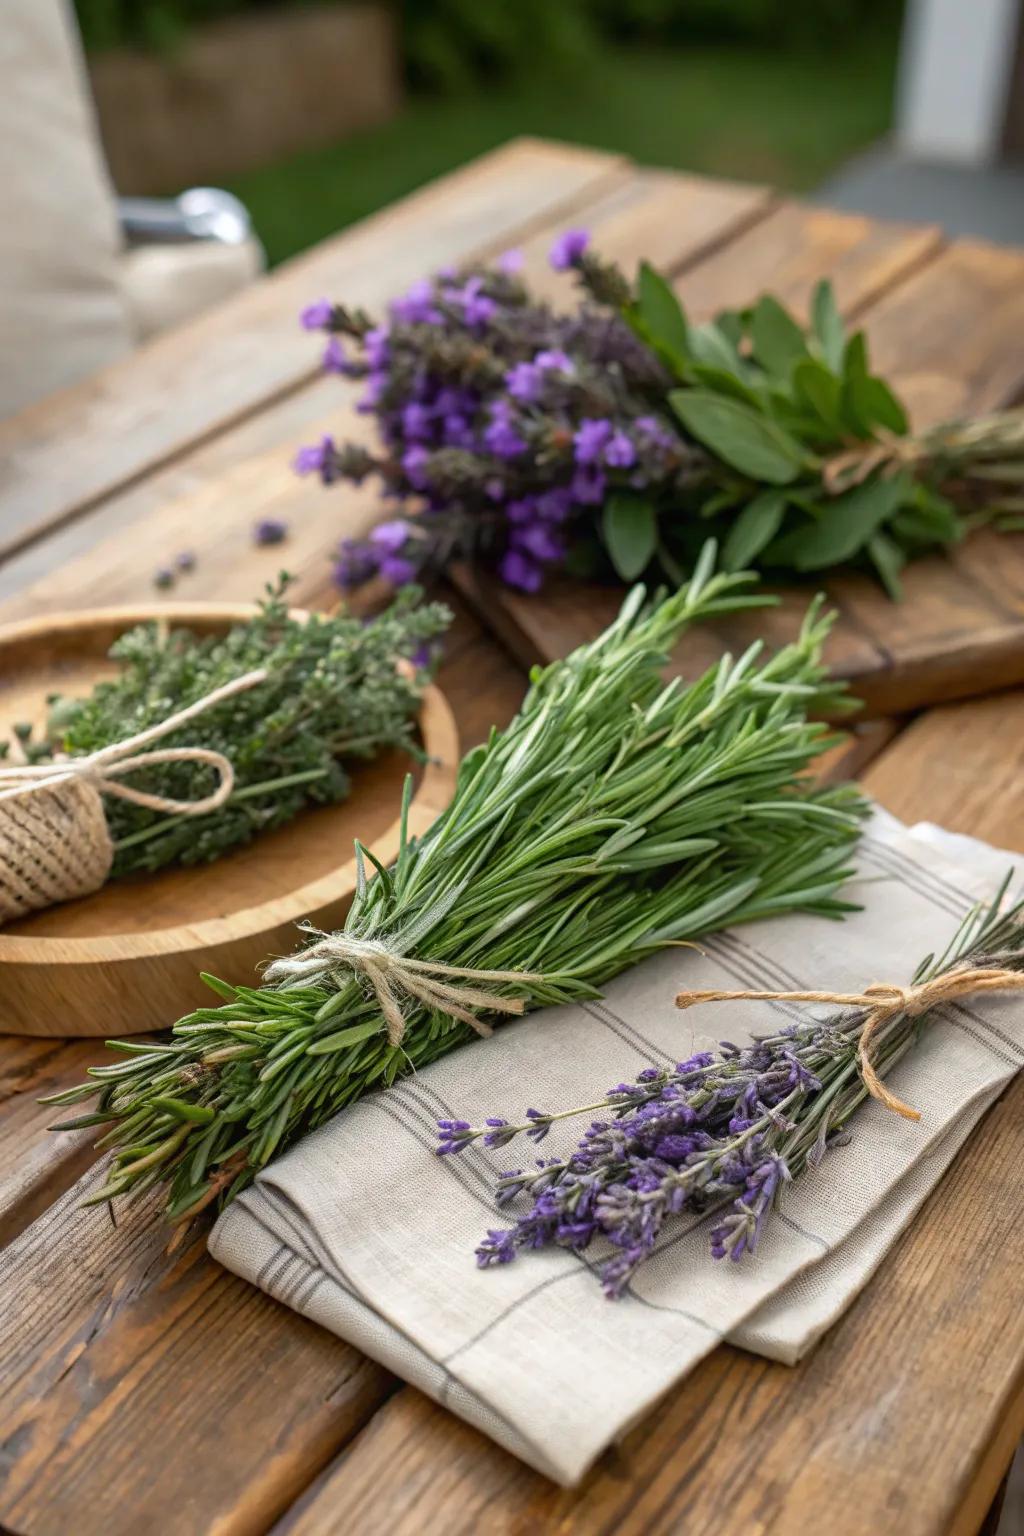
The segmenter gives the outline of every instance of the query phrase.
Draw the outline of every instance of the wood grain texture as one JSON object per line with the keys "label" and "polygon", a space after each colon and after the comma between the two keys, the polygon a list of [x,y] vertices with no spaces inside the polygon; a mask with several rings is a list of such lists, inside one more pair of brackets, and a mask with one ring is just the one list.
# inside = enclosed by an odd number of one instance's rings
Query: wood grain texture
{"label": "wood grain texture", "polygon": [[184,326],[158,336],[132,356],[0,424],[0,553],[9,552],[183,449],[315,377],[317,358],[296,320],[301,307],[322,294],[343,294],[349,303],[377,306],[429,269],[496,248],[529,232],[532,224],[571,213],[578,200],[615,177],[622,162],[596,151],[519,140],[445,177],[286,264],[229,301]]}
{"label": "wood grain texture", "polygon": [[891,223],[787,201],[717,252],[713,258],[684,273],[674,285],[687,310],[701,320],[724,308],[741,307],[768,290],[806,321],[814,287],[823,276],[832,280],[840,306],[847,315],[857,315],[884,291],[936,256],[943,242],[938,228]]}
{"label": "wood grain texture", "polygon": [[0,1035],[0,1249],[33,1220],[85,1170],[93,1159],[94,1132],[79,1132],[57,1137],[47,1129],[60,1115],[52,1107],[39,1104],[39,1096],[56,1092],[82,1079],[88,1067],[99,1063],[104,1053],[98,1043],[22,1039]]}
{"label": "wood grain texture", "polygon": [[380,1403],[392,1385],[386,1373],[343,1344],[220,1269],[206,1254],[203,1228],[175,1254],[167,1254],[168,1230],[156,1218],[152,1199],[122,1213],[115,1229],[104,1210],[81,1210],[80,1201],[96,1184],[98,1173],[90,1173],[0,1254],[4,1325],[0,1339],[0,1446],[0,1523],[26,1536],[67,1536],[68,1532],[131,1536],[151,1529],[167,1536],[259,1534]]}
{"label": "wood grain texture", "polygon": [[[541,1529],[608,1535],[793,1536],[824,1529],[832,1536],[873,1536],[898,1529],[905,1536],[975,1536],[1024,1427],[1024,1325],[1011,1277],[1024,1256],[1017,1169],[1024,1150],[1024,1081],[1016,1080],[855,1304],[804,1363],[792,1369],[724,1348],[715,1352],[598,1466],[579,1490],[560,1490],[410,1388],[395,1395],[277,1528],[275,1536],[336,1536],[355,1528],[388,1530],[394,1536],[465,1536],[483,1527],[499,1536]],[[898,736],[868,769],[864,781],[897,815],[957,826],[1024,853],[1021,776],[1024,747],[1024,693],[935,711]],[[395,1464],[403,1468],[400,1479],[385,1474]]]}
{"label": "wood grain texture", "polygon": [[[161,1027],[210,999],[200,973],[208,972],[230,983],[248,982],[265,956],[289,950],[301,919],[327,929],[339,925],[356,891],[357,867],[351,850],[357,836],[387,865],[398,855],[402,785],[414,763],[397,750],[352,767],[352,796],[340,804],[310,808],[290,823],[228,853],[212,865],[174,868],[111,882],[82,899],[58,905],[6,924],[0,932],[0,981],[8,1030],[27,1035],[127,1035]],[[133,608],[110,608],[28,621],[0,629],[0,704],[7,719],[42,725],[52,693],[83,694],[113,670],[106,657],[113,640],[135,625],[161,617],[170,626],[216,635],[252,613],[252,607],[174,603]],[[427,759],[417,777],[408,817],[411,835],[422,835],[451,800],[460,753],[454,717],[439,687],[424,688],[418,711],[419,734]]]}

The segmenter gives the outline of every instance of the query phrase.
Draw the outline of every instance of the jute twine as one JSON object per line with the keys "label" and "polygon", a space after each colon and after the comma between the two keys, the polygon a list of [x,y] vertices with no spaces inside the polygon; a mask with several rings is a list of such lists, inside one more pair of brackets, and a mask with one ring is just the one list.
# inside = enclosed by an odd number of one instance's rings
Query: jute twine
{"label": "jute twine", "polygon": [[887,1108],[908,1119],[920,1120],[920,1114],[889,1091],[876,1072],[871,1059],[872,1042],[879,1029],[901,1013],[914,1017],[940,1005],[971,994],[1001,990],[1024,990],[1024,972],[992,967],[964,967],[935,977],[918,985],[905,986],[889,983],[873,984],[860,993],[843,993],[824,991],[741,991],[716,990],[683,992],[677,995],[676,1006],[684,1008],[707,1002],[756,1000],[818,1003],[864,1010],[868,1015],[861,1031],[858,1047],[858,1068],[867,1091]]}
{"label": "jute twine", "polygon": [[905,468],[913,471],[929,458],[931,450],[926,442],[920,438],[896,435],[883,429],[878,432],[876,440],[842,451],[825,461],[822,470],[822,481],[827,494],[836,496],[862,483],[878,469],[886,478]]}
{"label": "jute twine", "polygon": [[305,931],[319,935],[318,940],[301,953],[274,961],[265,972],[267,981],[294,981],[343,968],[366,978],[374,992],[385,1021],[389,1043],[397,1048],[405,1035],[406,1023],[401,1004],[402,997],[412,998],[441,1013],[468,1024],[477,1034],[486,1037],[492,1033],[491,1027],[469,1010],[476,1008],[508,1015],[522,1015],[526,1002],[472,985],[454,984],[450,977],[481,983],[529,983],[544,980],[540,974],[520,971],[476,969],[449,965],[429,960],[417,960],[393,951],[381,941],[361,939],[342,932],[327,934],[308,926]]}
{"label": "jute twine", "polygon": [[[0,767],[0,923],[97,890],[108,878],[114,855],[101,795],[108,794],[156,811],[199,817],[216,809],[228,799],[235,783],[232,762],[219,752],[193,746],[139,752],[138,748],[161,738],[225,700],[266,680],[266,669],[259,669],[229,682],[160,723],[92,754],[44,763]],[[138,791],[121,781],[124,775],[149,765],[170,762],[202,762],[217,770],[219,783],[211,794],[193,802]]]}

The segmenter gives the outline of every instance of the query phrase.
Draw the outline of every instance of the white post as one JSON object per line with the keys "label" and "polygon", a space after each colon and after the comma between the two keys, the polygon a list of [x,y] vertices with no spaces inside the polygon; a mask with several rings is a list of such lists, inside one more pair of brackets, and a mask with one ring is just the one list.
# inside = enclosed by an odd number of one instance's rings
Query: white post
{"label": "white post", "polygon": [[909,0],[901,51],[897,114],[897,143],[902,152],[924,160],[952,160],[968,164],[989,164],[997,158],[1009,89],[1020,0]]}

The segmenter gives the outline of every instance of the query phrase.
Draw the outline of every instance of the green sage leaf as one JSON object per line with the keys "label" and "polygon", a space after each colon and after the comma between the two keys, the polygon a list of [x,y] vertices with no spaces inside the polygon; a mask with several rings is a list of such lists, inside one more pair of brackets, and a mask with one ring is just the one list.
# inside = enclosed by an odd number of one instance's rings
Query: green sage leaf
{"label": "green sage leaf", "polygon": [[804,462],[803,452],[795,439],[747,404],[704,390],[677,390],[669,393],[669,403],[691,435],[731,467],[754,479],[776,485],[787,484],[796,478]]}
{"label": "green sage leaf", "polygon": [[839,378],[822,363],[812,358],[805,358],[796,365],[793,374],[793,386],[801,404],[810,409],[830,431],[838,435],[843,431],[842,398],[842,386]]}
{"label": "green sage leaf", "polygon": [[640,575],[653,557],[657,544],[657,520],[653,505],[641,497],[622,492],[610,495],[605,504],[603,518],[603,535],[606,548],[618,575],[624,580],[631,581]]}
{"label": "green sage leaf", "polygon": [[878,532],[867,541],[867,552],[890,598],[897,602],[902,599],[903,591],[899,577],[902,569],[906,562],[906,557],[895,541],[882,532]]}
{"label": "green sage leaf", "polygon": [[680,302],[666,280],[648,262],[641,262],[637,282],[637,309],[639,317],[651,343],[667,357],[677,369],[684,369],[689,353],[688,341],[689,327]]}
{"label": "green sage leaf", "polygon": [[771,489],[752,499],[734,521],[723,546],[722,565],[726,570],[737,571],[752,565],[756,558],[775,536],[782,522],[787,503],[785,493]]}
{"label": "green sage leaf", "polygon": [[800,529],[778,554],[785,554],[799,572],[816,570],[849,561],[860,552],[871,538],[897,510],[906,498],[909,487],[905,475],[898,475],[890,478],[875,477],[823,504],[820,518],[809,527]]}
{"label": "green sage leaf", "polygon": [[796,361],[807,356],[807,348],[804,333],[792,317],[778,301],[769,295],[764,295],[755,306],[751,319],[751,333],[754,356],[767,372],[780,378],[787,378]]}
{"label": "green sage leaf", "polygon": [[826,279],[819,282],[815,289],[812,302],[812,332],[818,344],[823,361],[836,374],[841,372],[843,365],[845,338],[845,331],[831,282]]}

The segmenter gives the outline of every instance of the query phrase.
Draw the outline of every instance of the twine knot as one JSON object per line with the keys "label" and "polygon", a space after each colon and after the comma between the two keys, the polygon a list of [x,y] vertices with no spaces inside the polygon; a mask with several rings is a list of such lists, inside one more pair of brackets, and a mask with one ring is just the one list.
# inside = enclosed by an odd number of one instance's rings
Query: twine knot
{"label": "twine knot", "polygon": [[[258,669],[231,681],[159,723],[123,741],[79,757],[63,757],[44,763],[0,767],[0,801],[74,781],[91,784],[97,792],[111,795],[155,811],[193,816],[205,814],[218,808],[229,798],[234,786],[234,770],[231,762],[223,753],[196,747],[167,748],[143,753],[136,749],[163,737],[219,703],[266,680],[267,669]],[[119,781],[138,768],[165,762],[203,762],[215,769],[219,779],[214,792],[197,800],[185,801],[141,791]]]}
{"label": "twine knot", "polygon": [[930,457],[929,445],[920,438],[892,433],[880,428],[874,440],[840,452],[825,461],[822,470],[822,481],[827,494],[836,496],[862,483],[878,469],[885,478],[905,469],[915,470]]}
{"label": "twine knot", "polygon": [[[491,1035],[491,1027],[470,1010],[475,1008],[510,1015],[523,1015],[526,1005],[523,999],[510,997],[469,983],[535,983],[545,979],[537,972],[467,968],[405,956],[379,940],[363,939],[344,932],[328,934],[306,923],[302,930],[316,937],[316,941],[299,954],[274,960],[265,973],[268,981],[290,981],[333,973],[340,967],[368,980],[384,1017],[389,1045],[399,1047],[408,1025],[401,1005],[402,998],[413,998],[428,1007],[469,1025],[480,1037]],[[448,978],[460,978],[459,985]]]}
{"label": "twine knot", "polygon": [[882,1027],[900,1014],[916,1018],[933,1008],[971,994],[996,990],[1024,990],[1024,972],[997,967],[969,966],[954,968],[919,984],[904,986],[893,983],[873,983],[861,992],[720,990],[682,992],[677,995],[676,1006],[683,1009],[705,1002],[756,1000],[817,1003],[863,1010],[867,1015],[860,1033],[857,1055],[859,1073],[869,1094],[891,1110],[907,1119],[920,1120],[920,1113],[895,1096],[885,1087],[872,1062],[871,1047],[874,1037]]}

